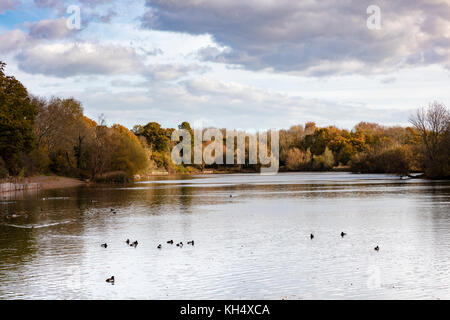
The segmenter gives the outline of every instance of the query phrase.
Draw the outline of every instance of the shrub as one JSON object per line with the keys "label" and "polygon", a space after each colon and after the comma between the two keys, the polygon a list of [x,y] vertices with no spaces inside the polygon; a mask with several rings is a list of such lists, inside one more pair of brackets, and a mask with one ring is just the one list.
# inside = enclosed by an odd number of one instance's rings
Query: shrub
{"label": "shrub", "polygon": [[130,182],[130,179],[125,171],[115,171],[113,172],[108,172],[101,175],[95,178],[94,181],[98,183],[125,183]]}
{"label": "shrub", "polygon": [[350,165],[353,172],[370,173],[393,173],[402,175],[406,175],[410,172],[413,165],[413,156],[410,147],[406,146],[400,146],[378,151],[371,150],[358,154],[352,158]]}
{"label": "shrub", "polygon": [[8,176],[8,171],[5,164],[4,160],[0,157],[0,179],[3,178],[9,177]]}

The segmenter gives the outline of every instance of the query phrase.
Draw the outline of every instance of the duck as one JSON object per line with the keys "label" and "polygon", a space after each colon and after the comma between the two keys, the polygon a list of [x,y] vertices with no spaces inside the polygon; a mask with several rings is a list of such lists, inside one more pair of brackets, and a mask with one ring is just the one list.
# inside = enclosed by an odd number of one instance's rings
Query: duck
{"label": "duck", "polygon": [[232,197],[231,193],[229,197],[232,198]]}
{"label": "duck", "polygon": [[310,234],[310,239],[313,239],[314,237],[314,235],[312,234]]}
{"label": "duck", "polygon": [[126,244],[130,244],[130,240],[128,239],[124,242],[126,242]]}
{"label": "duck", "polygon": [[187,244],[192,244],[190,245],[194,246],[194,240],[190,241],[188,241]]}
{"label": "duck", "polygon": [[167,240],[167,244],[173,244],[173,240],[169,240],[168,242]]}
{"label": "duck", "polygon": [[162,247],[162,245],[160,244],[156,247],[159,249],[163,248]]}
{"label": "duck", "polygon": [[176,245],[178,247],[182,247],[183,245],[183,243],[181,242]]}
{"label": "duck", "polygon": [[105,243],[100,245],[102,246],[100,247],[107,248],[107,243]]}
{"label": "duck", "polygon": [[109,277],[111,278],[106,279],[106,282],[114,284],[115,281],[114,276]]}
{"label": "duck", "polygon": [[115,209],[111,208],[110,210],[111,212],[115,211]]}
{"label": "duck", "polygon": [[341,237],[343,237],[347,234],[345,232],[341,232]]}
{"label": "duck", "polygon": [[131,244],[129,245],[135,247],[136,248],[138,244],[138,241],[137,240],[135,241]]}
{"label": "duck", "polygon": [[375,251],[379,251],[379,246],[377,245],[374,249]]}

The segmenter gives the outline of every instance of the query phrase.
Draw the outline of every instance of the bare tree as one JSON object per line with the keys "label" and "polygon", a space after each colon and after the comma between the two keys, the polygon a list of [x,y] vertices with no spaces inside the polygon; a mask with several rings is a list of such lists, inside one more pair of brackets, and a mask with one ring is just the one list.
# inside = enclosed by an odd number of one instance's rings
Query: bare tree
{"label": "bare tree", "polygon": [[410,122],[418,131],[422,139],[425,146],[426,155],[430,161],[434,161],[437,155],[439,144],[444,133],[447,130],[450,117],[448,110],[443,104],[435,101],[435,102],[429,104],[428,109],[422,108],[417,110],[416,115],[410,118]]}
{"label": "bare tree", "polygon": [[414,126],[421,136],[424,147],[424,153],[430,169],[435,172],[439,171],[439,161],[442,151],[442,145],[445,139],[446,134],[450,127],[450,113],[444,105],[435,101],[435,102],[429,104],[428,109],[422,108],[417,110],[416,115],[410,118],[410,123]]}

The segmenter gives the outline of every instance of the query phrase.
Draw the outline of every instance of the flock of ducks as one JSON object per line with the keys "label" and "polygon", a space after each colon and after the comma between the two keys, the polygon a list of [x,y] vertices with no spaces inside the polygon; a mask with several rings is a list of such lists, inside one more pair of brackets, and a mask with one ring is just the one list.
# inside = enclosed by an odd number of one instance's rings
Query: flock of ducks
{"label": "flock of ducks", "polygon": [[[125,241],[127,245],[132,246],[136,248],[138,244],[138,240],[132,242],[128,239]],[[106,279],[106,282],[113,284],[115,280],[113,275],[110,278]],[[171,245],[175,244],[173,240],[170,240],[166,242],[167,244]],[[188,245],[190,245],[194,246],[194,240],[192,240],[187,242]],[[175,245],[178,247],[183,247],[183,242],[180,242]],[[348,234],[342,231],[340,235],[343,238]],[[378,252],[380,249],[378,245],[373,249]],[[310,233],[310,240],[314,239],[314,234]],[[162,244],[158,244],[157,249],[162,249]],[[103,248],[107,248],[107,244],[105,243],[101,245]]]}
{"label": "flock of ducks", "polygon": [[[133,242],[130,241],[130,239],[126,239],[125,243],[130,246],[136,248],[138,245],[138,241],[136,240]],[[106,279],[106,282],[109,283],[113,284],[115,283],[115,279],[114,276],[110,276],[112,277]],[[174,245],[174,241],[172,240],[168,240],[166,243],[170,245]],[[183,247],[183,242],[179,241],[181,242],[175,244],[178,247]],[[190,245],[194,246],[194,240],[190,240],[192,241],[188,241],[187,244]],[[102,248],[106,248],[108,247],[107,243],[104,243],[100,245]],[[162,249],[162,244],[158,244],[157,249]],[[117,212],[113,209],[111,209],[111,212],[115,214]]]}
{"label": "flock of ducks", "polygon": [[[129,238],[125,241],[127,245],[128,245],[135,248],[138,246],[138,241],[131,242]],[[113,284],[114,284],[115,280],[114,276],[109,277],[111,278],[106,279],[106,282]],[[11,214],[13,215],[8,215],[7,214],[6,219],[17,218],[20,216],[19,215]],[[348,234],[342,231],[339,235],[343,238]],[[177,247],[183,247],[183,242],[179,241],[181,242],[175,244]],[[169,240],[165,242],[170,245],[174,244],[174,240]],[[107,243],[104,243],[100,245],[103,249],[108,247]],[[190,245],[194,246],[194,240],[192,240],[187,242],[188,245]],[[378,252],[380,249],[378,245],[373,249]],[[113,214],[117,214],[115,209],[110,209],[110,210]],[[312,232],[310,235],[310,239],[312,240],[314,239],[314,235]],[[162,244],[158,244],[157,249],[162,249]],[[232,197],[232,195],[229,196]],[[42,207],[41,210],[42,212]]]}
{"label": "flock of ducks", "polygon": [[[124,242],[128,245],[136,248],[138,244],[138,241],[131,242],[130,239],[128,239]],[[115,279],[114,276],[110,276],[112,277],[106,279],[106,282],[109,283],[113,284],[115,283]],[[190,240],[192,241],[188,241],[187,244],[190,245],[194,246],[195,243],[194,240]],[[174,244],[174,240],[170,240],[165,243],[172,245]],[[180,242],[175,245],[178,247],[183,247],[183,242]],[[101,247],[106,248],[108,247],[107,243],[103,243],[105,244],[101,244]],[[157,247],[157,249],[162,249],[162,245],[160,243]]]}
{"label": "flock of ducks", "polygon": [[[342,238],[346,236],[348,234],[342,231],[340,235],[341,235]],[[373,249],[378,252],[380,249],[378,245]],[[314,239],[314,233],[313,235],[311,232],[310,237],[311,240]]]}

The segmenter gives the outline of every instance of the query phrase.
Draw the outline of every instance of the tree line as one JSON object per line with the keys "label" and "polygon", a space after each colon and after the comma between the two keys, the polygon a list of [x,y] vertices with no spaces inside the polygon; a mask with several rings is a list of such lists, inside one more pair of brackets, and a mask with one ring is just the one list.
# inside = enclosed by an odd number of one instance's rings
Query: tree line
{"label": "tree line", "polygon": [[[131,131],[118,123],[108,127],[102,115],[96,122],[85,116],[80,102],[72,98],[44,98],[31,95],[16,77],[5,75],[5,64],[0,61],[0,178],[11,176],[28,176],[40,174],[54,174],[100,181],[121,182],[129,180],[136,174],[147,174],[153,171],[167,171],[171,173],[190,173],[210,169],[228,172],[238,172],[259,171],[260,164],[218,165],[175,165],[171,160],[170,151],[177,142],[170,140],[175,128],[163,128],[158,122],[150,122],[145,125],[135,125]],[[384,126],[374,123],[360,122],[352,130],[340,129],[334,126],[320,127],[311,122],[279,131],[279,143],[280,169],[284,171],[321,171],[339,168],[364,173],[392,173],[407,175],[413,172],[422,172],[428,178],[450,178],[450,117],[448,109],[440,103],[433,102],[427,108],[419,109],[410,120],[411,126]],[[193,130],[188,122],[182,122],[177,128],[189,130],[193,139]],[[247,161],[249,143],[248,138],[245,143]],[[211,141],[202,142],[206,147]]]}

